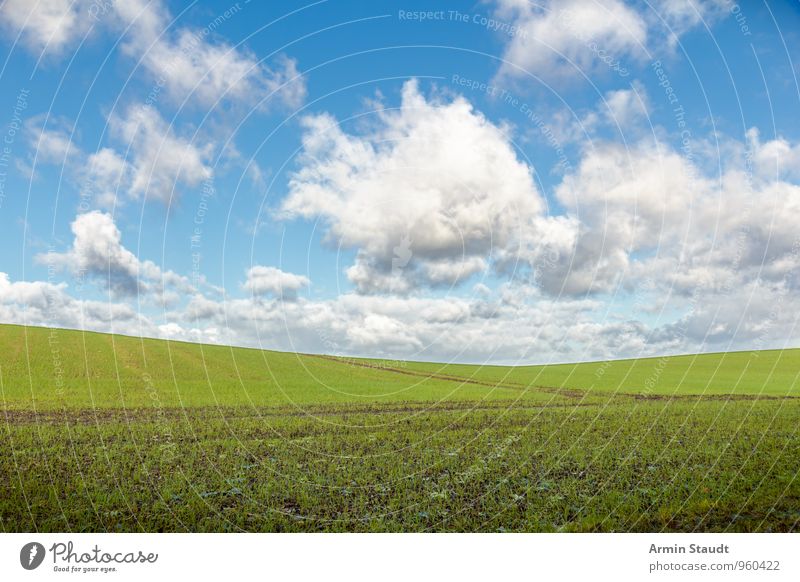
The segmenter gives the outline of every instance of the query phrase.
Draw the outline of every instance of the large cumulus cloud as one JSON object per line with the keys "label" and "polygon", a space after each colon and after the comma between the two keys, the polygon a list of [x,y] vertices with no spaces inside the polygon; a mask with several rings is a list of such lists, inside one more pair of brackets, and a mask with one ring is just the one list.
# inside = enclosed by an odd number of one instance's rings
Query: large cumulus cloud
{"label": "large cumulus cloud", "polygon": [[360,292],[407,292],[421,286],[453,286],[487,270],[494,261],[508,263],[521,254],[529,258],[546,245],[569,246],[574,235],[570,221],[548,216],[545,200],[535,185],[532,167],[520,159],[506,129],[489,121],[465,99],[425,98],[414,80],[404,84],[400,108],[379,110],[369,129],[358,135],[346,133],[331,115],[322,114],[305,118],[301,167],[290,179],[290,191],[281,209],[285,217],[319,219],[325,224],[327,241],[332,245],[357,250],[356,261],[347,271],[348,277]]}

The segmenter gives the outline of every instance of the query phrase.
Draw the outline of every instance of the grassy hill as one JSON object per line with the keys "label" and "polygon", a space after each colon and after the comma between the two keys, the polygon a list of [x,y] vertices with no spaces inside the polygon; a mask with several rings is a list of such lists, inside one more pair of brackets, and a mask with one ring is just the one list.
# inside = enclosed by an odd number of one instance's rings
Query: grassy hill
{"label": "grassy hill", "polygon": [[785,396],[800,395],[800,349],[788,349],[671,356],[558,365],[506,367],[498,366],[438,365],[409,363],[409,368],[470,377],[489,382],[513,383],[529,386],[553,386],[608,393],[631,393],[647,395],[713,395],[736,394]]}
{"label": "grassy hill", "polygon": [[727,353],[561,365],[516,367],[453,365],[338,358],[169,341],[57,329],[0,325],[0,378],[5,407],[46,409],[163,406],[283,406],[315,404],[373,404],[414,401],[418,402],[496,400],[552,400],[579,392],[589,397],[606,394],[629,394],[643,396],[719,395],[800,395],[800,350]]}
{"label": "grassy hill", "polygon": [[553,366],[495,367],[346,359],[4,325],[0,327],[0,396],[3,414],[0,432],[0,531],[797,531],[800,526],[800,350],[700,355]]}

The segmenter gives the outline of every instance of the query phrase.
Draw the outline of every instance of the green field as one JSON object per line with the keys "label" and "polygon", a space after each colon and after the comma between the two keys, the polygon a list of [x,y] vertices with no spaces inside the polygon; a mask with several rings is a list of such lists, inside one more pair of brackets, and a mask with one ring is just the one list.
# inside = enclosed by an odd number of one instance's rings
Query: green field
{"label": "green field", "polygon": [[0,464],[0,530],[9,531],[797,531],[800,516],[800,350],[748,352],[549,366],[497,367],[335,358],[6,325],[0,325],[0,397],[4,411]]}

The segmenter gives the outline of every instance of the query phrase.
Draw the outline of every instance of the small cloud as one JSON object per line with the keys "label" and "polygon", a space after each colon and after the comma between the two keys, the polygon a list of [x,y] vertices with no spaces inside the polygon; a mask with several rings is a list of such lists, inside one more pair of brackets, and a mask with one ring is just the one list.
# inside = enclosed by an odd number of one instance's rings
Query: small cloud
{"label": "small cloud", "polygon": [[242,287],[256,297],[270,296],[287,300],[292,300],[296,299],[298,291],[310,285],[310,280],[304,276],[286,272],[274,267],[262,266],[255,266],[248,269],[245,282]]}

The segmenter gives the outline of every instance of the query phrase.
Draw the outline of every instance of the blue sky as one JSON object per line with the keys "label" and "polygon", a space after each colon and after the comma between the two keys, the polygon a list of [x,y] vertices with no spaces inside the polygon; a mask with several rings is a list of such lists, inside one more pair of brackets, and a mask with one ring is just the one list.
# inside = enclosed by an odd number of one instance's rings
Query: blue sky
{"label": "blue sky", "polygon": [[0,9],[2,23],[0,112],[5,149],[0,160],[0,320],[5,321],[338,354],[504,363],[561,361],[698,351],[797,346],[797,316],[800,132],[797,126],[800,10],[795,2],[747,3],[707,0],[525,2],[520,0],[451,3],[441,7],[425,2],[150,2],[5,0]]}

